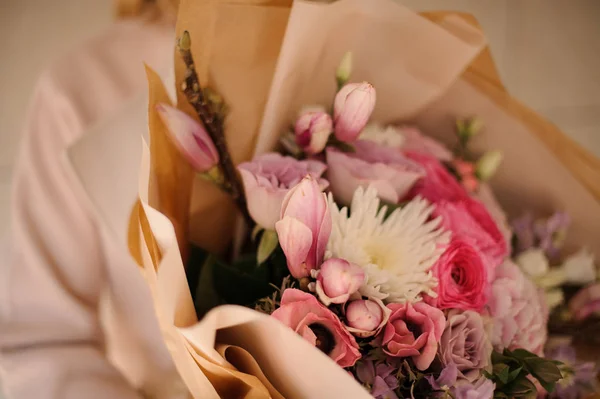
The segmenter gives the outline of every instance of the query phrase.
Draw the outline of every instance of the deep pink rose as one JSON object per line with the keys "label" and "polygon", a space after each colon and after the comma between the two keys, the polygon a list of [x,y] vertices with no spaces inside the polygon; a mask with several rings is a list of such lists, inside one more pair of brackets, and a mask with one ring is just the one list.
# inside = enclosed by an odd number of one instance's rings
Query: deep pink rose
{"label": "deep pink rose", "polygon": [[358,140],[352,144],[356,152],[345,153],[333,148],[327,148],[328,178],[330,182],[332,192],[337,201],[346,204],[350,203],[356,188],[372,186],[377,189],[379,197],[389,203],[398,203],[400,199],[406,195],[417,180],[425,176],[425,171],[419,164],[410,160],[398,151],[370,141]]}
{"label": "deep pink rose", "polygon": [[453,237],[460,239],[471,244],[485,255],[493,268],[502,263],[508,254],[508,247],[503,235],[498,228],[495,222],[482,204],[475,199],[468,197],[455,202],[443,201],[436,203],[436,207],[433,213],[434,217],[442,216],[442,225],[444,229],[452,231]]}
{"label": "deep pink rose", "polygon": [[464,188],[439,160],[430,155],[410,151],[406,151],[405,155],[422,166],[427,174],[415,184],[409,195],[412,198],[418,194],[431,202],[436,203],[443,200],[450,201],[456,201],[469,196]]}
{"label": "deep pink rose", "polygon": [[315,296],[297,289],[286,289],[283,294],[280,307],[272,313],[273,317],[292,329],[330,357],[342,367],[352,367],[361,357],[359,347],[355,339],[346,329],[335,314],[317,300]]}
{"label": "deep pink rose", "polygon": [[436,291],[438,295],[434,300],[438,308],[443,309],[455,308],[465,310],[473,310],[480,311],[487,302],[487,294],[489,290],[488,275],[488,270],[490,266],[480,252],[471,245],[458,239],[454,239],[446,249],[434,266],[434,274],[438,281]]}
{"label": "deep pink rose", "polygon": [[408,198],[420,195],[437,205],[433,216],[442,216],[444,229],[452,231],[453,236],[471,243],[486,256],[495,267],[501,263],[508,254],[509,250],[507,241],[495,221],[482,203],[471,197],[461,184],[456,180],[435,157],[411,152],[405,154],[426,169],[426,176],[417,182],[409,194]]}
{"label": "deep pink rose", "polygon": [[384,352],[393,357],[412,357],[416,367],[420,370],[426,370],[435,358],[439,342],[445,327],[445,318],[442,311],[423,302],[413,304],[409,302],[404,304],[393,303],[386,305],[392,312],[384,329],[382,343]]}
{"label": "deep pink rose", "polygon": [[320,178],[326,168],[325,164],[315,160],[299,161],[291,157],[273,153],[268,153],[256,157],[253,161],[240,164],[238,168],[242,178],[246,195],[248,210],[254,221],[264,229],[275,230],[275,224],[280,218],[281,206],[289,190],[300,182],[305,176],[310,175],[318,181],[321,189],[325,189],[328,184],[326,180]]}

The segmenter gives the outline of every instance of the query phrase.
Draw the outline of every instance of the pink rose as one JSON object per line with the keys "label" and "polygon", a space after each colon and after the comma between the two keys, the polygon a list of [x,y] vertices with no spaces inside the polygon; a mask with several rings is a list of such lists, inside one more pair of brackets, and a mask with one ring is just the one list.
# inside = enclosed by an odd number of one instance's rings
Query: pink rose
{"label": "pink rose", "polygon": [[297,289],[286,289],[283,294],[280,307],[272,313],[273,317],[292,329],[306,340],[314,345],[334,360],[342,367],[352,367],[361,356],[359,347],[354,337],[344,327],[336,315],[323,305],[312,295]]}
{"label": "pink rose", "polygon": [[488,278],[488,265],[479,251],[463,241],[454,238],[434,266],[434,275],[439,281],[436,291],[438,295],[434,300],[438,308],[443,309],[455,308],[465,310],[473,310],[480,311],[487,302],[487,293],[489,289]]}
{"label": "pink rose", "polygon": [[424,168],[426,175],[415,184],[409,195],[411,198],[418,195],[425,198],[431,202],[436,203],[443,200],[450,201],[457,201],[469,195],[455,177],[450,174],[442,163],[432,156],[414,152],[405,152],[406,156],[419,164]]}
{"label": "pink rose", "polygon": [[491,287],[491,292],[488,305],[493,324],[492,343],[498,350],[507,349],[523,348],[541,356],[547,336],[548,309],[545,303],[543,294],[523,273],[517,265],[508,260],[495,269],[496,275]]}
{"label": "pink rose", "polygon": [[442,225],[444,229],[452,231],[453,236],[471,244],[485,255],[489,262],[495,267],[504,261],[509,252],[507,243],[495,222],[482,204],[478,201],[470,197],[466,197],[461,200],[453,202],[443,201],[436,203],[436,207],[433,213],[434,217],[442,216]]}
{"label": "pink rose", "polygon": [[393,357],[412,357],[416,367],[420,370],[426,370],[435,358],[439,341],[445,328],[445,318],[442,311],[423,302],[418,302],[413,304],[409,302],[404,304],[393,303],[386,305],[392,312],[384,329],[382,343],[384,352]]}
{"label": "pink rose", "polygon": [[257,224],[265,229],[274,230],[276,222],[280,219],[281,206],[285,197],[290,189],[300,182],[307,174],[318,180],[321,189],[325,189],[328,184],[326,180],[320,178],[326,168],[326,164],[313,160],[299,161],[291,157],[283,156],[276,153],[269,153],[256,157],[253,161],[243,163],[238,166],[244,185],[249,213]]}
{"label": "pink rose", "polygon": [[330,134],[333,129],[333,123],[330,115],[323,110],[319,109],[307,109],[301,114],[295,124],[295,131],[296,143],[308,154],[316,154],[321,152],[325,147]]}
{"label": "pink rose", "polygon": [[383,200],[392,203],[397,203],[409,191],[416,181],[425,175],[423,168],[393,149],[385,147],[369,141],[360,140],[353,143],[356,152],[350,153],[345,153],[333,148],[327,148],[328,178],[331,184],[331,190],[335,198],[342,203],[349,204],[356,189],[362,187],[374,186]]}
{"label": "pink rose", "polygon": [[504,211],[498,202],[490,186],[486,183],[482,183],[474,196],[474,198],[480,201],[484,205],[488,212],[495,222],[502,235],[507,243],[510,243],[513,234],[506,215]]}
{"label": "pink rose", "polygon": [[156,105],[156,109],[161,120],[165,125],[173,142],[193,168],[199,172],[206,172],[218,164],[219,160],[219,155],[210,137],[202,125],[184,112],[166,104],[161,104]]}
{"label": "pink rose", "polygon": [[376,96],[374,87],[366,82],[361,83],[352,83],[344,85],[337,94],[334,100],[334,113],[335,135],[337,139],[343,142],[352,142],[357,138],[367,123],[375,106]]}
{"label": "pink rose", "polygon": [[281,206],[281,219],[275,225],[280,245],[286,257],[288,268],[293,277],[298,278],[308,277],[311,271],[322,263],[326,247],[332,228],[332,222],[327,199],[316,180],[308,175],[288,192]]}
{"label": "pink rose", "polygon": [[316,279],[315,290],[321,302],[328,306],[333,303],[336,304],[343,304],[360,288],[365,281],[366,275],[362,268],[343,259],[335,258],[331,258],[326,261],[320,266],[319,270],[313,270],[312,275]]}

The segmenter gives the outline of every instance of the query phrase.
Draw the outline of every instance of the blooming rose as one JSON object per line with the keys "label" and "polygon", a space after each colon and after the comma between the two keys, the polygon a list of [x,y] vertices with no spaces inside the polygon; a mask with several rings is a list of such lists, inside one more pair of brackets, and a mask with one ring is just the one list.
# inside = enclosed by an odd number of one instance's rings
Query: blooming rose
{"label": "blooming rose", "polygon": [[280,245],[286,257],[288,268],[293,277],[298,278],[308,277],[312,271],[322,263],[327,243],[331,232],[332,222],[326,195],[322,193],[318,183],[309,174],[301,182],[289,190],[281,206],[281,219],[275,225]]}
{"label": "blooming rose", "polygon": [[393,357],[412,357],[416,367],[420,370],[424,370],[428,368],[435,357],[440,339],[445,325],[445,319],[442,311],[423,302],[412,303],[408,302],[404,304],[393,303],[386,305],[392,312],[384,329],[382,343],[384,352]]}
{"label": "blooming rose", "polygon": [[314,345],[334,360],[342,367],[352,367],[361,356],[358,345],[354,337],[344,327],[336,315],[323,305],[312,295],[297,289],[286,289],[283,293],[280,307],[272,313],[273,317],[292,329],[306,340]]}
{"label": "blooming rose", "polygon": [[475,381],[481,374],[482,369],[488,369],[491,365],[490,360],[491,358],[492,346],[486,331],[483,319],[479,314],[473,311],[461,311],[457,309],[451,309],[447,315],[446,326],[441,338],[439,346],[439,351],[442,362],[445,366],[452,363],[456,365],[458,372],[458,379],[465,379],[471,382]]}
{"label": "blooming rose", "polygon": [[423,168],[393,149],[385,147],[369,141],[360,140],[353,143],[356,152],[350,153],[345,153],[333,148],[327,148],[328,177],[333,194],[337,201],[347,204],[351,202],[353,194],[358,187],[365,187],[372,186],[376,188],[380,198],[391,203],[397,203],[411,188],[416,181],[425,175]]}
{"label": "blooming rose", "polygon": [[276,222],[280,219],[281,206],[288,191],[302,180],[307,174],[318,180],[321,189],[325,189],[328,184],[326,180],[320,178],[326,168],[326,164],[313,160],[299,161],[294,158],[273,153],[269,153],[257,157],[251,162],[242,163],[238,166],[244,185],[249,213],[257,224],[266,229],[273,230]]}
{"label": "blooming rose", "polygon": [[[471,244],[477,249],[484,254],[491,264],[494,267],[500,264],[508,254],[508,245],[496,224],[482,204],[476,200],[469,197],[466,197],[460,200],[454,202],[444,201],[438,202],[433,213],[435,217],[442,216],[442,227],[453,232],[453,237],[464,241]],[[494,276],[491,272],[489,276]]]}
{"label": "blooming rose", "polygon": [[488,305],[493,321],[493,331],[491,336],[492,344],[499,349],[507,348],[511,349],[518,348],[523,348],[541,356],[547,336],[547,328],[548,310],[543,295],[515,264],[508,260],[496,268],[496,274],[492,287]]}
{"label": "blooming rose", "polygon": [[[320,266],[319,270],[313,270],[312,275],[316,280],[314,288],[321,302],[328,306],[333,303],[338,304],[345,303],[349,298],[353,294],[358,290],[365,281],[366,276],[364,270],[360,267],[340,258],[331,258],[326,261]],[[327,239],[330,239],[328,234]]]}
{"label": "blooming rose", "polygon": [[487,274],[489,266],[480,252],[471,245],[459,239],[453,239],[434,267],[434,275],[438,280],[437,292],[438,296],[432,301],[441,309],[456,308],[466,310],[481,310],[487,301],[487,294],[489,287]]}
{"label": "blooming rose", "polygon": [[436,203],[443,200],[448,201],[457,201],[469,196],[468,194],[456,178],[449,173],[445,167],[439,160],[432,156],[420,153],[407,151],[405,155],[422,166],[426,172],[425,176],[416,183],[409,194],[411,198],[418,195],[425,198],[431,202]]}

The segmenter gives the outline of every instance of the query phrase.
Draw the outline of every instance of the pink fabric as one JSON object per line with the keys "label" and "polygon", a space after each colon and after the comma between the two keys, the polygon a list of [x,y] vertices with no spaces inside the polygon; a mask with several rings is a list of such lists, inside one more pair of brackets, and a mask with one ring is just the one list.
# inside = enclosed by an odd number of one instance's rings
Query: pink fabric
{"label": "pink fabric", "polygon": [[[175,397],[176,384],[159,384],[160,379],[177,381],[176,372],[162,340],[152,310],[136,309],[136,300],[128,299],[128,288],[134,292],[144,292],[143,280],[138,270],[126,266],[104,244],[86,198],[75,179],[63,165],[65,149],[82,135],[87,128],[113,113],[131,96],[146,89],[143,61],[160,70],[171,59],[173,36],[170,28],[133,21],[116,24],[103,34],[65,57],[44,73],[39,82],[32,103],[14,179],[11,214],[12,218],[10,258],[0,266],[2,273],[0,280],[6,287],[0,287],[0,360],[2,385],[9,399],[134,398],[150,392],[154,397]],[[120,320],[121,332],[114,329],[115,319]],[[103,297],[110,306],[101,306]]]}

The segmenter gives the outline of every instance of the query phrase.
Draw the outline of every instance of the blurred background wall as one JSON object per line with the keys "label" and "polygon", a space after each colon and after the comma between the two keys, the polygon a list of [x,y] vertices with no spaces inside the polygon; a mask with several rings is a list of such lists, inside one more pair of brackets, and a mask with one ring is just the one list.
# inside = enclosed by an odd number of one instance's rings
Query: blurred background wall
{"label": "blurred background wall", "polygon": [[[600,0],[399,0],[415,10],[458,10],[472,13],[478,19],[489,38],[491,49],[505,84],[512,94],[553,121],[576,140],[600,157]],[[28,102],[38,76],[48,64],[86,39],[105,29],[112,21],[111,0],[0,0],[0,236],[6,230],[9,218],[8,205],[11,176]]]}

